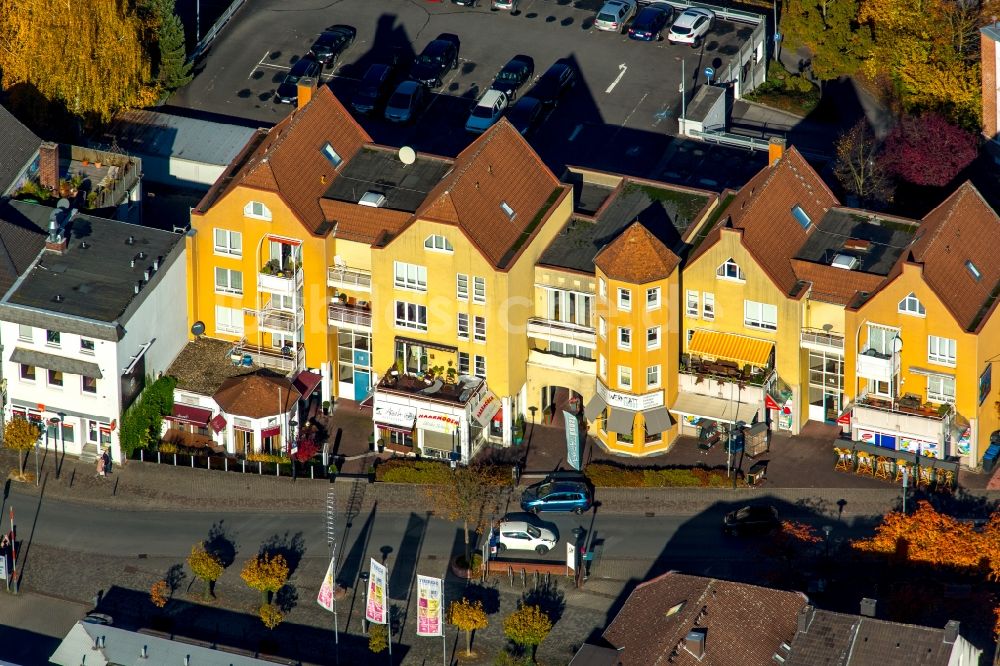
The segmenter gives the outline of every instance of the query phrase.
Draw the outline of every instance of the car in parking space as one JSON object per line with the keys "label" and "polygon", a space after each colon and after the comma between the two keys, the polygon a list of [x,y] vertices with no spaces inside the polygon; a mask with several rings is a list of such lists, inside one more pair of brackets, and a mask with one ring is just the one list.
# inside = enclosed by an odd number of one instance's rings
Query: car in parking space
{"label": "car in parking space", "polygon": [[594,23],[594,27],[599,30],[604,31],[623,32],[626,24],[632,19],[636,12],[637,6],[635,0],[608,0],[598,12]]}
{"label": "car in parking space", "polygon": [[407,123],[413,121],[426,102],[426,87],[420,81],[408,80],[400,83],[391,96],[388,101],[383,115],[386,120],[397,123]]}
{"label": "car in parking space", "polygon": [[757,533],[766,533],[778,528],[780,524],[778,513],[776,508],[770,505],[748,505],[727,514],[723,520],[723,532],[728,535],[735,536]]}
{"label": "car in parking space", "polygon": [[507,550],[521,550],[534,551],[540,555],[544,555],[555,547],[558,542],[558,537],[553,531],[546,527],[539,525],[537,521],[515,520],[505,517],[494,530],[493,535],[498,553],[502,553]]}
{"label": "car in parking space", "polygon": [[522,55],[516,55],[508,61],[498,73],[491,85],[492,89],[505,92],[509,100],[513,100],[519,88],[532,78],[534,71],[534,61],[530,56]]}
{"label": "car in parking space", "polygon": [[526,96],[518,100],[507,112],[506,118],[521,135],[527,137],[531,135],[544,118],[544,106],[537,98]]}
{"label": "car in parking space", "polygon": [[668,34],[668,42],[676,44],[689,44],[695,48],[700,47],[704,37],[711,28],[715,18],[714,13],[706,9],[693,7],[687,9],[678,16],[672,25]]}
{"label": "car in parking space", "polygon": [[508,106],[508,98],[505,92],[489,89],[484,93],[471,112],[465,126],[466,131],[478,134],[484,132],[499,120]]}
{"label": "car in parking space", "polygon": [[384,100],[392,89],[394,71],[391,65],[380,63],[371,64],[362,78],[351,100],[351,107],[357,112],[363,114],[373,113]]}
{"label": "car in parking space", "polygon": [[432,88],[442,85],[442,78],[448,72],[458,67],[458,46],[454,40],[439,38],[429,43],[415,59],[410,70],[410,78]]}
{"label": "car in parking space", "polygon": [[552,109],[556,107],[561,99],[575,84],[577,76],[575,68],[568,62],[561,60],[553,64],[545,71],[532,88],[528,95],[537,99],[543,104],[546,109]]}
{"label": "car in parking space", "polygon": [[520,505],[523,510],[535,513],[557,511],[581,514],[590,509],[592,505],[592,498],[589,486],[585,483],[578,481],[543,481],[526,488],[522,494]]}
{"label": "car in parking space", "polygon": [[512,11],[516,11],[518,0],[492,0],[491,5],[492,9],[499,9]]}
{"label": "car in parking space", "polygon": [[306,56],[298,60],[291,68],[277,89],[275,94],[276,102],[293,104],[297,102],[298,90],[298,84],[300,79],[308,77],[318,77],[321,71],[321,67],[318,61],[310,57]]}
{"label": "car in parking space", "polygon": [[340,55],[352,44],[356,36],[356,29],[347,25],[335,25],[330,27],[319,36],[310,48],[309,54],[316,60],[326,67],[330,67],[335,64]]}
{"label": "car in parking space", "polygon": [[662,31],[668,24],[673,14],[673,7],[666,3],[659,3],[642,8],[628,29],[628,35],[630,39],[641,41],[662,41]]}

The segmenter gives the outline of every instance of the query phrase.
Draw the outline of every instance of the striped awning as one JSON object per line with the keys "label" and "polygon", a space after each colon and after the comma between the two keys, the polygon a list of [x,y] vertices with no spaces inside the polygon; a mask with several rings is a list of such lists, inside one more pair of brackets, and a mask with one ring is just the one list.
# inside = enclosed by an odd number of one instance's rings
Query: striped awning
{"label": "striped awning", "polygon": [[770,356],[774,346],[773,342],[730,333],[704,330],[695,330],[688,346],[690,353],[701,356],[710,356],[715,358],[758,367],[767,367]]}

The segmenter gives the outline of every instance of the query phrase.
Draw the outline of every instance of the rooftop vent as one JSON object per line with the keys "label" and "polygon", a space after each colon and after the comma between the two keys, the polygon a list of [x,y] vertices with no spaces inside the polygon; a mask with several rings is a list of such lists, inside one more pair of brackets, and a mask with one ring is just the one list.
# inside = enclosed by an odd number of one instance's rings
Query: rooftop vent
{"label": "rooftop vent", "polygon": [[865,617],[874,618],[876,614],[876,600],[869,598],[863,598],[860,603],[860,615]]}
{"label": "rooftop vent", "polygon": [[513,221],[516,215],[516,213],[512,207],[505,201],[502,201],[500,205],[501,208],[510,221]]}
{"label": "rooftop vent", "polygon": [[799,612],[797,619],[797,631],[800,633],[807,633],[815,612],[815,608],[811,605],[805,605]]}
{"label": "rooftop vent", "polygon": [[134,292],[135,294],[139,294],[142,284],[141,280],[135,284],[134,288]]}
{"label": "rooftop vent", "polygon": [[82,249],[86,249],[90,247],[89,243],[88,243],[85,241],[81,241],[80,245],[78,246]]}
{"label": "rooftop vent", "polygon": [[144,645],[143,645],[141,650],[140,653],[140,658],[144,659],[148,658],[148,646]]}
{"label": "rooftop vent", "polygon": [[137,256],[138,259],[141,260],[145,259],[147,255],[146,254],[145,252],[140,251]]}
{"label": "rooftop vent", "polygon": [[944,627],[944,634],[943,641],[946,643],[955,643],[959,635],[960,627],[960,622],[955,620],[949,620]]}
{"label": "rooftop vent", "polygon": [[135,241],[135,240],[134,236],[130,235],[126,239],[125,243],[128,245],[134,245]]}
{"label": "rooftop vent", "polygon": [[867,240],[855,238],[849,238],[844,244],[844,249],[866,252],[870,250],[871,246],[871,242]]}
{"label": "rooftop vent", "polygon": [[162,260],[162,256],[159,256],[154,260],[153,265],[153,270],[159,270],[160,264]]}
{"label": "rooftop vent", "polygon": [[64,297],[60,294],[56,294],[53,299],[55,303],[61,303],[64,301]]}
{"label": "rooftop vent", "polygon": [[832,267],[848,270],[854,270],[859,266],[860,262],[857,257],[843,254],[837,254],[833,259],[831,263]]}
{"label": "rooftop vent", "polygon": [[146,268],[144,272],[144,279],[147,283],[150,279],[152,274],[152,270],[150,268]]}
{"label": "rooftop vent", "polygon": [[693,630],[687,633],[684,642],[684,649],[699,660],[703,659],[705,655],[706,632],[702,630]]}
{"label": "rooftop vent", "polygon": [[361,198],[358,203],[360,205],[375,208],[380,208],[384,206],[386,202],[386,198],[383,194],[371,191],[367,191]]}

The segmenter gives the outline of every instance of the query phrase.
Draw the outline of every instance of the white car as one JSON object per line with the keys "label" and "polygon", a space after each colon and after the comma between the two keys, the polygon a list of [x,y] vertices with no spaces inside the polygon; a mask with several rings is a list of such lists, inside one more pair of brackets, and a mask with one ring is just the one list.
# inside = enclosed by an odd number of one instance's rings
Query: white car
{"label": "white car", "polygon": [[594,22],[594,27],[599,30],[606,31],[623,32],[627,23],[634,18],[636,11],[636,0],[608,0],[598,13]]}
{"label": "white car", "polygon": [[701,8],[689,8],[679,15],[672,25],[668,34],[668,42],[676,44],[689,44],[695,48],[700,47],[704,37],[711,28],[715,17],[714,13],[709,10]]}
{"label": "white car", "polygon": [[492,9],[501,9],[505,10],[516,11],[517,7],[517,0],[492,0]]}
{"label": "white car", "polygon": [[479,134],[484,132],[499,120],[507,108],[509,103],[508,96],[504,92],[492,89],[488,89],[477,103],[470,115],[465,126],[466,131]]}
{"label": "white car", "polygon": [[497,539],[497,553],[502,553],[506,550],[532,550],[541,555],[545,554],[556,546],[558,542],[555,534],[548,528],[537,526],[521,520],[509,521],[505,520],[500,522],[496,529]]}

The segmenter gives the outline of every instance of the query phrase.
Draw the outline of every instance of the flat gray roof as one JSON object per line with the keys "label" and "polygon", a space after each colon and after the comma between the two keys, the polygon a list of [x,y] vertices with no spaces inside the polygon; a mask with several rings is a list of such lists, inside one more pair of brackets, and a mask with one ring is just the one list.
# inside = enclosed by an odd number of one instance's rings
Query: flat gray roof
{"label": "flat gray roof", "polygon": [[418,155],[414,163],[407,166],[401,162],[396,149],[366,146],[348,161],[338,174],[324,196],[329,199],[357,203],[366,192],[375,192],[386,196],[385,208],[414,213],[424,201],[429,193],[441,180],[453,165],[452,161],[443,158]]}
{"label": "flat gray roof", "polygon": [[850,209],[835,208],[828,211],[811,232],[807,240],[797,253],[795,258],[815,263],[829,265],[836,255],[842,254],[856,257],[861,262],[856,270],[877,275],[887,275],[905,248],[909,246],[918,227],[918,222],[904,218],[879,216],[869,212]]}
{"label": "flat gray roof", "polygon": [[224,166],[229,165],[255,134],[255,129],[236,125],[219,123],[145,110],[131,110],[117,113],[110,127],[101,135],[100,144],[105,147],[112,145],[112,140],[123,152],[141,156],[174,157],[200,163]]}

